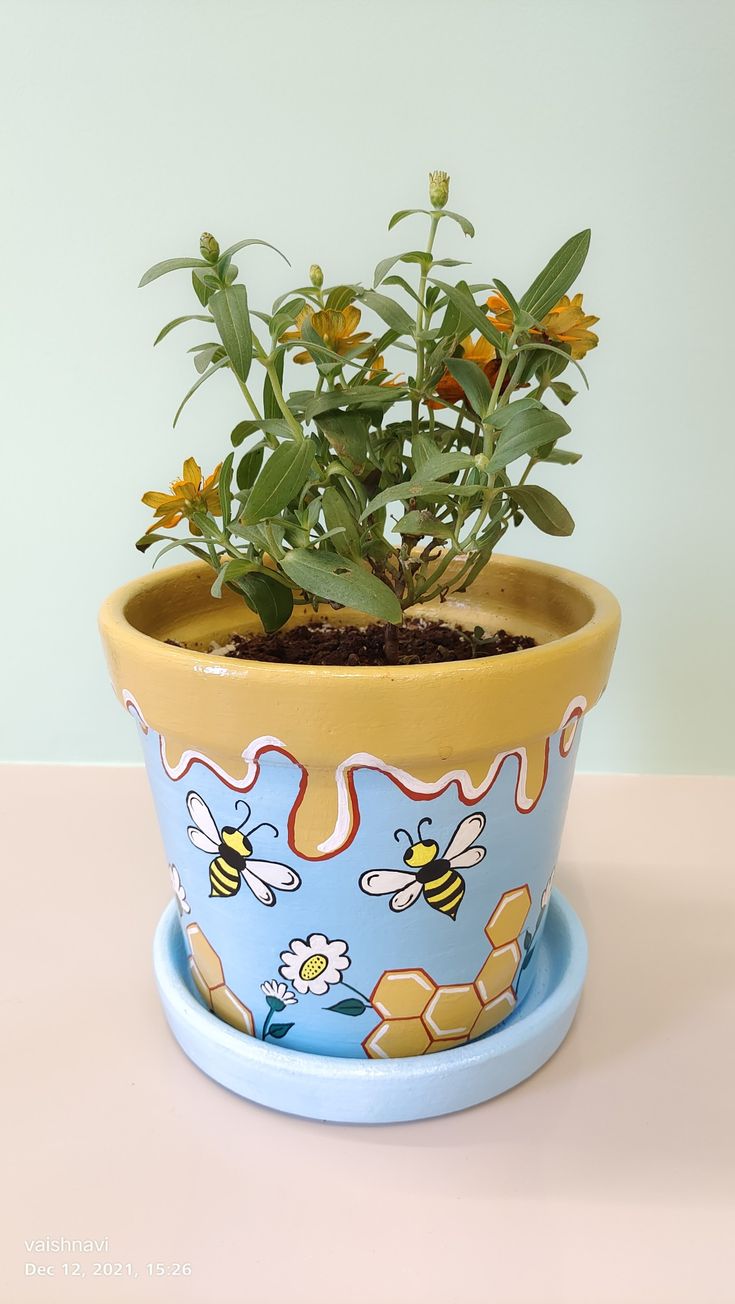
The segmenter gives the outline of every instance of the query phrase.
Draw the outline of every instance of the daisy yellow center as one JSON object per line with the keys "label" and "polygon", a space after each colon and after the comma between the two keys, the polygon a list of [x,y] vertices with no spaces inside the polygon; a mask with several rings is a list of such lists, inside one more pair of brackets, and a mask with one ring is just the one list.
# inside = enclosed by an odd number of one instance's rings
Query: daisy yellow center
{"label": "daisy yellow center", "polygon": [[328,963],[327,957],[322,954],[314,954],[307,958],[302,964],[299,971],[299,975],[301,979],[307,982],[314,980],[322,974],[327,967]]}

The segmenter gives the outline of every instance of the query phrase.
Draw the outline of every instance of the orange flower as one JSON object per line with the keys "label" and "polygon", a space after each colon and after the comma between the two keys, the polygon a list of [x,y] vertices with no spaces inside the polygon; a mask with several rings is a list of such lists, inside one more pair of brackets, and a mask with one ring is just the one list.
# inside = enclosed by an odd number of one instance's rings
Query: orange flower
{"label": "orange flower", "polygon": [[[361,312],[353,305],[348,305],[343,310],[325,309],[316,312],[308,305],[297,315],[294,328],[284,333],[280,338],[283,342],[302,338],[302,327],[307,321],[322,339],[327,347],[337,354],[342,355],[349,353],[369,338],[369,332],[354,333],[361,319]],[[299,364],[309,363],[314,360],[308,351],[300,351],[294,355],[294,361]],[[363,349],[358,356],[363,356],[369,350]]]}
{"label": "orange flower", "polygon": [[190,532],[198,536],[201,532],[191,518],[193,512],[199,510],[206,511],[215,516],[222,514],[219,493],[219,475],[222,463],[218,464],[210,476],[203,480],[201,468],[192,456],[183,463],[182,478],[171,483],[169,494],[155,491],[147,491],[140,501],[153,509],[156,518],[145,532],[149,533],[159,528],[174,528],[184,517],[188,518]]}
{"label": "orange flower", "polygon": [[[580,292],[571,299],[565,294],[541,321],[541,330],[532,327],[530,337],[568,345],[572,359],[579,360],[598,344],[598,336],[588,329],[600,319],[596,316],[586,315],[583,308],[583,296]],[[513,315],[507,302],[502,294],[494,293],[486,301],[496,327],[506,333],[511,332],[513,325]]]}
{"label": "orange flower", "polygon": [[[483,371],[492,386],[495,382],[499,367],[495,348],[481,335],[477,340],[467,337],[461,343],[464,359],[476,363]],[[448,369],[445,371],[436,386],[436,393],[444,402],[427,400],[429,407],[439,408],[448,403],[461,403],[465,397],[464,390]]]}

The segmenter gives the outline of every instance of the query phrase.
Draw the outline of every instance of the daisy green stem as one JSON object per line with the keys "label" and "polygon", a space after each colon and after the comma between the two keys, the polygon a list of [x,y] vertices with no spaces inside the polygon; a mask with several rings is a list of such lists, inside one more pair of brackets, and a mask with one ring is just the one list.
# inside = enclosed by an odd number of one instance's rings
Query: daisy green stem
{"label": "daisy green stem", "polygon": [[262,1034],[262,1040],[266,1041],[265,1040],[267,1036],[269,1027],[272,1020],[274,1011],[273,1008],[270,1008],[267,1016],[264,1023]]}
{"label": "daisy green stem", "polygon": [[367,1006],[371,1005],[370,999],[361,991],[349,983],[342,979],[342,985],[352,991],[364,1001]]}

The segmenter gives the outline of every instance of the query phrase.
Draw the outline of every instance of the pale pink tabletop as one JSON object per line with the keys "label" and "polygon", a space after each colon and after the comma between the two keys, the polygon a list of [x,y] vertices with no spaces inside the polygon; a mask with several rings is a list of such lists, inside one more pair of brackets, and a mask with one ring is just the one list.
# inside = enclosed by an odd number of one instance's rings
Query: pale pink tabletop
{"label": "pale pink tabletop", "polygon": [[[251,1105],[212,1083],[187,1061],[166,1029],[151,971],[151,936],[170,889],[143,772],[134,768],[7,768],[3,772],[4,918],[2,1105],[3,1206],[0,1222],[0,1300],[5,1304],[33,1301],[191,1301],[206,1304],[471,1304],[493,1300],[521,1304],[731,1304],[735,1299],[734,1233],[735,1151],[734,1017],[735,779],[580,777],[575,787],[557,880],[588,928],[590,973],[577,1020],[562,1050],[534,1078],[495,1101],[460,1115],[390,1128],[339,1127],[302,1121]],[[25,1247],[47,1237],[109,1242],[102,1251],[49,1253]],[[131,1265],[137,1276],[93,1276],[95,1263]],[[63,1265],[77,1262],[86,1276],[64,1276]],[[171,1275],[175,1264],[190,1264],[190,1275]],[[26,1275],[28,1264],[54,1273]]]}

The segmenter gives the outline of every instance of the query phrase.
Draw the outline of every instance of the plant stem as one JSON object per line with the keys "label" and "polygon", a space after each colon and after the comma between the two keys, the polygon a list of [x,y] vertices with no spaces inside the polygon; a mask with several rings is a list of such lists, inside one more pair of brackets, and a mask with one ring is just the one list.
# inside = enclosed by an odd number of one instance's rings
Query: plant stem
{"label": "plant stem", "polygon": [[286,402],[276,370],[272,355],[266,355],[257,337],[253,334],[253,341],[258,359],[265,368],[270,379],[275,399],[282,414],[297,441],[301,441],[304,437],[303,430],[291,411]]}
{"label": "plant stem", "polygon": [[398,626],[391,623],[385,623],[384,628],[384,647],[386,662],[391,665],[397,665],[399,660],[398,647]]}
{"label": "plant stem", "polygon": [[[416,346],[417,352],[416,389],[420,390],[424,377],[425,355],[425,342],[417,337],[424,331],[425,319],[425,294],[429,268],[422,265],[418,291],[419,303],[417,308],[416,323]],[[430,220],[429,234],[425,253],[431,256],[439,220],[440,213],[432,213]],[[412,430],[414,435],[418,434],[419,428],[419,398],[414,398],[412,402]]]}
{"label": "plant stem", "polygon": [[252,413],[255,419],[259,421],[264,420],[258,409],[256,404],[246,384],[238,378],[238,383]]}

